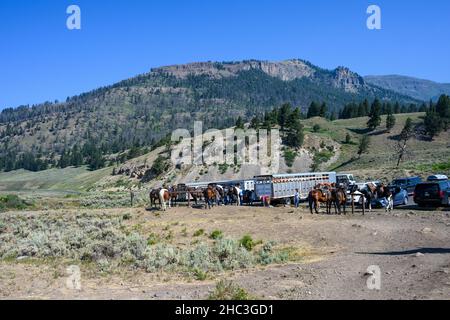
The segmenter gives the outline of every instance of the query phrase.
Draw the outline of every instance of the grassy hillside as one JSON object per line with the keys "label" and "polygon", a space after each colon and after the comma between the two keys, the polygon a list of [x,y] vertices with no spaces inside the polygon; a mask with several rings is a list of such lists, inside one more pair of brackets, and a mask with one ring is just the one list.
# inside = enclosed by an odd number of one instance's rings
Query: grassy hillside
{"label": "grassy hillside", "polygon": [[[304,172],[309,171],[312,160],[313,150],[317,150],[322,143],[335,147],[334,156],[320,169],[342,172],[351,172],[361,179],[378,179],[389,180],[398,176],[419,174],[425,177],[432,173],[439,173],[450,174],[450,132],[445,133],[438,137],[433,142],[417,139],[412,139],[409,144],[409,152],[405,160],[397,170],[396,165],[396,159],[394,149],[395,142],[394,137],[400,133],[408,117],[412,118],[414,122],[419,123],[422,113],[396,115],[397,123],[391,132],[387,133],[384,128],[384,116],[382,126],[371,134],[371,146],[368,154],[363,155],[360,159],[356,156],[359,138],[367,133],[365,129],[368,118],[331,121],[320,118],[304,120],[306,135],[304,148],[290,169],[283,165],[280,171]],[[171,184],[180,182],[205,181],[250,177],[253,173],[252,168],[230,167],[225,170],[220,166],[194,166],[178,170],[171,165],[166,173],[154,180],[146,183],[141,183],[138,179],[127,174],[112,176],[113,166],[96,171],[89,171],[86,167],[59,169],[53,169],[35,173],[22,170],[6,173],[0,173],[0,193],[29,193],[44,192],[55,194],[85,193],[87,191],[125,192],[131,187],[145,190],[155,185],[160,185],[165,182]],[[162,153],[164,148],[160,148],[148,154],[126,162],[122,167],[134,170],[138,168],[150,168],[157,157]],[[347,134],[351,135],[351,143],[346,145],[345,140]]]}
{"label": "grassy hillside", "polygon": [[[194,120],[202,120],[205,129],[232,127],[240,116],[248,121],[255,116],[287,102],[306,111],[312,101],[326,102],[330,112],[337,111],[347,103],[377,98],[383,101],[397,101],[403,104],[420,103],[415,99],[367,84],[362,77],[343,67],[332,70],[325,70],[300,60],[280,62],[248,61],[232,63],[201,63],[156,69],[151,72],[102,88],[70,98],[63,102],[48,102],[34,106],[24,106],[14,109],[5,109],[0,114],[0,169],[8,170],[22,168],[41,170],[47,162],[52,166],[58,161],[60,156],[76,146],[79,151],[88,143],[90,152],[85,152],[84,159],[99,152],[103,155],[113,154],[138,146],[152,146],[179,127],[191,129]],[[34,164],[39,160],[45,164]],[[24,153],[27,157],[21,160]]]}

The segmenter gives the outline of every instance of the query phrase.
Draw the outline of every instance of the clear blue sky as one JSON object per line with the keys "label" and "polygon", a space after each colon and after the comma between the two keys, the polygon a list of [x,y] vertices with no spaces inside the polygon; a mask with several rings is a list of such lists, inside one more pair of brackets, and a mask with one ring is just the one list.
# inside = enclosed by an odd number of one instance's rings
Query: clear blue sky
{"label": "clear blue sky", "polygon": [[[450,82],[450,0],[372,0],[315,0],[311,1],[293,0],[146,0],[70,0],[0,0],[0,108],[58,100],[149,71],[153,67],[199,61],[224,61],[250,59],[280,60],[300,57],[327,69],[343,65],[363,75],[376,74],[398,74],[409,75],[441,82]],[[369,4],[378,4],[382,10],[382,31],[371,31],[366,28],[366,10]],[[69,31],[66,27],[66,8],[72,4],[79,5],[82,11],[82,31]]]}

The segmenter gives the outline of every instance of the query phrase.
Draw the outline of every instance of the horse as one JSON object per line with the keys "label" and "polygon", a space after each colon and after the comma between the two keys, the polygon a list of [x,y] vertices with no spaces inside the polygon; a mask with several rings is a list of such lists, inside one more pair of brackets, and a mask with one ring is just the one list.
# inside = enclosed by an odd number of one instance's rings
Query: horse
{"label": "horse", "polygon": [[331,208],[334,203],[335,213],[341,215],[341,207],[343,207],[343,211],[346,216],[346,214],[347,194],[345,188],[338,187],[340,188],[335,188],[331,190],[330,195],[331,195],[329,199],[327,204],[328,208],[327,207],[327,212],[331,213]]}
{"label": "horse", "polygon": [[379,198],[385,198],[387,201],[386,207],[385,208],[387,214],[388,210],[390,212],[392,212],[394,208],[393,201],[393,194],[390,189],[390,188],[382,184],[377,189],[377,193]]}
{"label": "horse", "polygon": [[219,205],[221,201],[223,205],[225,204],[224,200],[225,194],[224,188],[220,185],[216,185],[214,186],[215,196],[216,202],[219,207]]}
{"label": "horse", "polygon": [[203,195],[203,191],[195,188],[190,187],[190,188],[187,189],[188,193],[188,197],[189,195],[194,201],[196,206],[197,204],[198,206],[198,201],[201,200],[201,199]]}
{"label": "horse", "polygon": [[[150,204],[152,208],[156,205],[156,201],[160,201],[159,193],[161,189],[152,189],[150,192],[149,196],[150,200]],[[160,204],[161,206],[161,201]]]}
{"label": "horse", "polygon": [[363,187],[360,191],[364,196],[366,203],[366,204],[363,203],[362,205],[366,205],[370,213],[372,210],[372,200],[377,198],[377,186],[371,183],[368,183],[364,189]]}
{"label": "horse", "polygon": [[308,196],[309,206],[311,214],[313,214],[313,207],[315,210],[315,214],[320,214],[318,210],[320,206],[320,203],[324,203],[327,204],[327,214],[329,214],[328,209],[328,203],[331,196],[330,191],[328,190],[317,189],[313,189],[309,194]]}
{"label": "horse", "polygon": [[173,187],[170,187],[168,191],[169,191],[169,207],[171,206],[173,207],[177,205],[178,197],[178,188],[175,186],[171,186]]}
{"label": "horse", "polygon": [[234,199],[236,199],[236,205],[239,206],[241,205],[241,200],[240,196],[241,190],[239,185],[235,185],[237,186],[232,186],[229,188],[229,192],[228,194],[231,198],[232,199],[231,203],[233,200]]}
{"label": "horse", "polygon": [[243,193],[243,203],[247,204],[252,206],[254,201],[254,192],[250,190],[245,190]]}
{"label": "horse", "polygon": [[215,188],[211,185],[209,185],[204,191],[203,193],[204,195],[206,206],[209,209],[211,209],[213,205],[213,200],[216,199],[216,195]]}
{"label": "horse", "polygon": [[161,208],[165,211],[167,211],[167,207],[166,202],[168,202],[169,203],[169,207],[170,209],[170,194],[168,190],[163,188],[159,191],[159,199],[161,204]]}

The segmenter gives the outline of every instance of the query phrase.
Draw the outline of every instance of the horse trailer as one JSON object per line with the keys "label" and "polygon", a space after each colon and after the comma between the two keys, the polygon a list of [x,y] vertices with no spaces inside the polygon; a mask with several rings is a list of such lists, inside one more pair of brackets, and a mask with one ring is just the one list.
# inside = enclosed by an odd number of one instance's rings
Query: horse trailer
{"label": "horse trailer", "polygon": [[268,197],[275,200],[280,199],[288,199],[294,197],[297,188],[299,192],[301,200],[306,200],[311,190],[313,190],[316,185],[324,183],[336,183],[336,172],[325,172],[323,173],[308,173],[288,174],[268,175],[258,176],[254,178],[255,184],[255,192],[257,198]]}
{"label": "horse trailer", "polygon": [[188,183],[186,184],[188,187],[201,188],[205,188],[209,185],[212,184],[224,186],[232,186],[239,185],[242,190],[245,190],[254,191],[255,183],[254,179],[246,179],[244,180],[227,180],[223,181],[205,182]]}

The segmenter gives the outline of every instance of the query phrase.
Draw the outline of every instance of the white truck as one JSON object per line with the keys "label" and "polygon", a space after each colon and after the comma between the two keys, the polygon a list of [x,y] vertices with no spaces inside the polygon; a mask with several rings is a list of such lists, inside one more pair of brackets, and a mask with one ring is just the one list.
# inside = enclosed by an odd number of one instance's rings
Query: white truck
{"label": "white truck", "polygon": [[279,200],[283,199],[287,200],[295,196],[296,189],[298,189],[302,200],[307,200],[310,191],[319,184],[326,183],[336,183],[336,172],[324,172],[322,173],[307,173],[287,174],[269,175],[257,176],[254,178],[255,184],[255,189],[256,197],[260,199],[263,197],[269,197],[274,200]]}
{"label": "white truck", "polygon": [[337,174],[336,179],[338,181],[336,181],[338,185],[344,185],[348,187],[356,185],[357,183],[355,179],[353,174],[339,173],[341,174]]}

